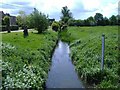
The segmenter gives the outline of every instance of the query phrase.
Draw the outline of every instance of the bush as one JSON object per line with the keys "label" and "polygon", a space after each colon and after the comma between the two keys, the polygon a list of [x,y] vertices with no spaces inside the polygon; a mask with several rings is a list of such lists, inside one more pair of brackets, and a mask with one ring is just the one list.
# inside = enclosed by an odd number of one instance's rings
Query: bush
{"label": "bush", "polygon": [[46,30],[47,30],[49,23],[48,24],[48,19],[46,15],[40,12],[36,9],[34,9],[33,13],[31,15],[31,20],[30,18],[31,22],[31,25],[35,26],[33,27],[39,32],[37,33],[41,33]]}
{"label": "bush", "polygon": [[2,32],[3,31],[7,31],[7,27],[5,25],[1,25],[3,26],[0,26]]}
{"label": "bush", "polygon": [[13,25],[11,26],[10,27],[11,31],[16,30],[20,29],[19,28],[18,25]]}
{"label": "bush", "polygon": [[[19,29],[18,25],[13,25],[11,26],[10,27],[11,32],[12,31],[17,30]],[[0,25],[1,30],[3,31],[7,31],[7,26],[6,25],[2,25],[1,27]]]}
{"label": "bush", "polygon": [[58,31],[59,27],[59,23],[57,22],[53,22],[52,24],[52,28],[54,31]]}

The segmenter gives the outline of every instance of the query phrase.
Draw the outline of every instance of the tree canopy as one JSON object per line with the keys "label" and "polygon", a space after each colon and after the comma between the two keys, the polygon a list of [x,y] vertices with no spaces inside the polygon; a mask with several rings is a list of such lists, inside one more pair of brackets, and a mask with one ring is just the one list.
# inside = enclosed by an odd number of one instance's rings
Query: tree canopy
{"label": "tree canopy", "polygon": [[68,8],[67,6],[66,6],[62,8],[61,13],[62,13],[61,20],[65,23],[67,23],[69,19],[73,18],[72,15],[72,14]]}
{"label": "tree canopy", "polygon": [[31,18],[31,25],[33,25],[34,29],[35,27],[39,34],[40,33],[41,33],[47,29],[49,24],[48,23],[48,17],[44,14],[40,12],[35,8],[34,9],[34,10],[30,16]]}

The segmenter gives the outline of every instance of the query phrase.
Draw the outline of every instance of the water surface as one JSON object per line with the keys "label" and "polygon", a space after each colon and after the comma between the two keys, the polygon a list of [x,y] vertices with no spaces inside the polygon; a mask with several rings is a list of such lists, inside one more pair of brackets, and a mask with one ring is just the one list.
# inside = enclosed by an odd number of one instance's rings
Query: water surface
{"label": "water surface", "polygon": [[48,74],[48,78],[46,84],[46,88],[83,88],[83,85],[81,81],[78,77],[76,72],[75,71],[74,65],[72,64],[71,59],[69,55],[70,52],[68,44],[64,42],[60,41],[59,40],[58,45],[56,48],[52,57],[52,65],[49,73]]}

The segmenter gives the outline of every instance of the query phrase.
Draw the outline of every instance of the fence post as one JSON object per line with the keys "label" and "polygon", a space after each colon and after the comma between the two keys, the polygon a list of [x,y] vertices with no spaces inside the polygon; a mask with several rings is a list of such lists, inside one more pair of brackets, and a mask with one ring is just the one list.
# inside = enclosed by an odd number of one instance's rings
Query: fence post
{"label": "fence post", "polygon": [[102,53],[101,66],[101,70],[105,69],[104,68],[104,56],[105,44],[105,36],[106,35],[102,34]]}

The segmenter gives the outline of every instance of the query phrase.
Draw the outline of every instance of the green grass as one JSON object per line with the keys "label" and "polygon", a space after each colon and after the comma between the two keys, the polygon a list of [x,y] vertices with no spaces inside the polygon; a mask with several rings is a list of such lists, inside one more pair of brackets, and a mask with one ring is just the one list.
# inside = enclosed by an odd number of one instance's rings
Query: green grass
{"label": "green grass", "polygon": [[62,40],[68,42],[73,42],[75,40],[82,39],[86,40],[84,39],[89,39],[91,37],[95,37],[93,36],[99,35],[101,38],[102,34],[103,34],[107,35],[112,33],[113,34],[118,34],[118,27],[116,26],[98,26],[94,27],[68,27],[68,30],[66,30],[61,33],[60,32],[61,38]]}
{"label": "green grass", "polygon": [[19,48],[28,49],[29,48],[34,50],[35,49],[46,46],[47,43],[45,42],[49,42],[51,39],[54,40],[56,39],[55,34],[56,36],[56,33],[50,30],[51,31],[46,32],[42,34],[38,34],[35,32],[31,33],[33,32],[30,32],[28,37],[24,38],[23,36],[23,32],[19,32],[18,34],[18,32],[8,33],[3,33],[2,36],[2,42],[6,43],[10,43],[18,47]]}
{"label": "green grass", "polygon": [[[83,81],[85,81],[88,85],[89,86],[93,87],[108,88],[115,88],[120,87],[120,82],[119,84],[120,78],[120,66],[118,56],[118,27],[116,26],[98,26],[96,27],[69,27],[68,30],[61,32],[60,34],[63,41],[69,42],[71,51],[71,55],[73,63],[75,66],[76,70]],[[105,35],[105,56],[104,71],[101,71],[100,67],[101,65],[101,41],[103,32]]]}
{"label": "green grass", "polygon": [[23,32],[19,32],[5,33],[2,34],[2,62],[1,60],[3,70],[2,73],[3,78],[2,81],[2,85],[4,89],[4,87],[13,88],[35,88],[44,89],[45,85],[45,82],[47,78],[48,71],[50,67],[51,63],[51,55],[54,47],[55,47],[57,39],[57,33],[51,30],[50,30],[38,35],[36,32],[29,32],[29,36],[25,38],[23,36]]}

